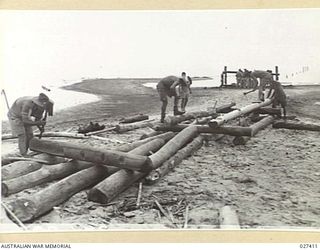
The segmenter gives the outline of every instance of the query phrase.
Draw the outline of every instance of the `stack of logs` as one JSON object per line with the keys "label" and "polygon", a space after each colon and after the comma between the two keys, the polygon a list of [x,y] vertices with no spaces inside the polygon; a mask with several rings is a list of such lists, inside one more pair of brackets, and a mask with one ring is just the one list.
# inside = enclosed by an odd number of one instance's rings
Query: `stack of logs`
{"label": "stack of logs", "polygon": [[[96,202],[106,204],[135,183],[142,180],[149,184],[153,184],[168,173],[184,159],[192,154],[202,146],[204,139],[203,134],[220,134],[234,136],[234,144],[244,144],[261,130],[273,123],[277,117],[281,116],[280,109],[270,108],[264,108],[271,104],[272,100],[268,99],[260,103],[254,103],[239,109],[234,109],[235,103],[221,106],[211,111],[192,112],[179,116],[167,117],[164,124],[155,123],[151,120],[141,121],[149,118],[141,115],[137,118],[132,118],[117,125],[116,132],[122,132],[147,126],[155,128],[152,133],[143,135],[141,139],[132,143],[123,145],[113,150],[96,147],[82,146],[78,144],[33,138],[30,143],[30,150],[41,153],[37,156],[39,160],[44,160],[51,165],[35,161],[20,161],[12,163],[2,168],[2,195],[7,196],[50,181],[58,181],[48,186],[42,190],[12,201],[7,204],[11,211],[23,222],[29,222],[48,212],[54,207],[64,202],[75,194],[90,187],[88,194],[88,200]],[[232,120],[249,115],[257,122],[250,126],[230,126],[224,125]]]}

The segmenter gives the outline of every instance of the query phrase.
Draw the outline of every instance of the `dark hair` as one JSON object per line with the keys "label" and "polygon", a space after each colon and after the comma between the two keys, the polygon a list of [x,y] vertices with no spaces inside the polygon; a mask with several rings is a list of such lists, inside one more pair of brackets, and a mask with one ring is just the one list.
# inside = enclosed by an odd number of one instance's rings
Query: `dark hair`
{"label": "dark hair", "polygon": [[182,72],[181,75],[186,75],[186,72]]}

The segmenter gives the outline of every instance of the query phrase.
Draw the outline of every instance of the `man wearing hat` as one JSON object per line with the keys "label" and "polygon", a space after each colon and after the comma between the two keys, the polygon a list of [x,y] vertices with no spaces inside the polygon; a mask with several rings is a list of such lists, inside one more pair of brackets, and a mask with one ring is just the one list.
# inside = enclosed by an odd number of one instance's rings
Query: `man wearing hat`
{"label": "man wearing hat", "polygon": [[45,94],[41,93],[36,97],[21,97],[17,99],[9,110],[8,115],[9,121],[13,136],[18,136],[18,144],[19,150],[21,155],[25,157],[28,151],[30,141],[33,136],[32,126],[44,126],[47,122],[41,119],[45,110],[47,111],[52,115],[53,102]]}

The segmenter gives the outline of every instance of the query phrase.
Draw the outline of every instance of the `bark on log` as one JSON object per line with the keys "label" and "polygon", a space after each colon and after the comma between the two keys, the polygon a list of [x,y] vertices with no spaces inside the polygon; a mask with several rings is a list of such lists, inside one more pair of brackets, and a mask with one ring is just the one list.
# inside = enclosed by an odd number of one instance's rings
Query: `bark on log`
{"label": "bark on log", "polygon": [[41,139],[33,138],[30,142],[30,149],[39,152],[43,152],[54,155],[64,157],[71,158],[76,160],[87,161],[92,162],[97,164],[108,165],[116,166],[120,168],[125,168],[133,170],[144,171],[150,170],[150,163],[147,157],[129,154],[123,152],[112,150],[102,150],[98,148],[74,144],[65,142],[61,142],[45,140]]}
{"label": "bark on log", "polygon": [[229,103],[231,104],[223,105],[221,106],[212,111],[205,111],[193,112],[189,112],[179,116],[169,116],[165,118],[165,123],[172,126],[181,122],[184,121],[201,117],[207,116],[211,116],[226,110],[237,104],[235,103]]}
{"label": "bark on log", "polygon": [[3,166],[2,165],[1,171],[2,181],[12,179],[29,173],[37,170],[41,168],[43,164],[37,162],[31,161],[19,161]]}
{"label": "bark on log", "polygon": [[175,133],[173,132],[166,132],[168,133],[164,133],[151,137],[141,140],[139,140],[129,144],[123,145],[117,148],[118,151],[124,152],[128,152],[139,146],[143,145],[146,143],[158,138],[165,139],[163,140],[167,141],[174,137]]}
{"label": "bark on log", "polygon": [[140,114],[138,115],[137,115],[126,118],[121,119],[119,123],[131,123],[141,121],[150,119],[149,118],[149,116],[147,115]]}
{"label": "bark on log", "polygon": [[147,175],[145,179],[147,184],[153,184],[168,173],[174,168],[178,165],[186,158],[191,155],[196,151],[202,147],[204,139],[202,136],[198,136],[191,142],[181,149],[173,156],[162,164],[162,166],[152,171]]}
{"label": "bark on log", "polygon": [[254,103],[244,107],[221,116],[215,119],[213,119],[209,122],[209,126],[215,128],[222,125],[231,120],[241,116],[249,113],[258,109],[259,108],[269,105],[272,103],[272,99],[267,99],[263,102],[259,103]]}
{"label": "bark on log", "polygon": [[298,123],[285,121],[277,121],[273,124],[273,128],[283,128],[288,129],[301,130],[316,131],[320,131],[320,125],[308,123],[301,123],[303,122]]}
{"label": "bark on log", "polygon": [[150,127],[152,128],[154,126],[155,122],[151,121],[141,121],[143,122],[139,122],[127,124],[120,124],[115,126],[115,131],[118,133],[122,133],[133,130],[141,128]]}
{"label": "bark on log", "polygon": [[[22,176],[2,182],[2,189],[1,191],[4,196],[7,196],[14,193],[17,193],[25,189],[33,187],[48,182],[64,178],[79,171],[92,167],[93,165],[92,163],[86,162],[77,161],[73,160],[73,161],[65,163],[58,164],[50,166],[47,165],[38,170]],[[109,166],[105,168],[109,175],[119,170],[118,168]]]}
{"label": "bark on log", "polygon": [[[91,201],[102,203],[107,203],[109,202],[118,195],[132,185],[132,184],[146,175],[146,173],[134,171],[127,171],[122,169],[104,180],[90,190],[87,198]],[[132,153],[142,155],[148,155],[150,150],[155,151],[165,144],[166,140],[158,138],[143,145],[129,152]]]}
{"label": "bark on log", "polygon": [[258,109],[255,112],[259,114],[262,114],[275,115],[279,117],[281,117],[281,108],[274,108],[266,107],[262,107]]}
{"label": "bark on log", "polygon": [[31,221],[44,214],[50,211],[53,207],[58,205],[62,203],[67,200],[75,194],[85,189],[98,183],[106,177],[108,176],[108,170],[103,166],[95,166],[78,172],[49,186],[41,191],[33,194],[27,197],[22,197],[10,202],[8,206],[13,213],[23,222],[27,222]]}
{"label": "bark on log", "polygon": [[48,162],[49,165],[53,165],[63,163],[67,161],[68,159],[62,157],[58,157],[53,155],[50,155],[45,153],[41,153],[41,154],[36,155],[31,159],[36,159],[43,160],[47,162]]}
{"label": "bark on log", "polygon": [[[235,126],[228,126],[222,127],[212,128],[208,126],[200,125],[193,125],[193,127],[197,128],[199,134],[200,133],[220,134],[224,134],[238,136],[251,136],[251,129],[247,127]],[[178,124],[178,125],[172,126],[168,126],[162,125],[163,126],[158,126],[154,129],[161,131],[169,131],[178,132],[188,127],[190,127],[190,125],[182,124]]]}
{"label": "bark on log", "polygon": [[250,137],[255,136],[259,131],[265,128],[273,123],[275,119],[273,116],[269,115],[269,116],[263,118],[263,119],[256,123],[250,126],[251,132],[251,136],[249,137],[245,136],[238,136],[234,138],[233,143],[235,145],[245,145],[250,139]]}
{"label": "bark on log", "polygon": [[[59,137],[72,138],[79,139],[88,138],[85,135],[76,133],[58,132],[44,132],[42,135],[42,137]],[[6,135],[2,135],[2,140],[16,139],[17,137],[10,134],[4,134]],[[36,138],[39,134],[40,133],[35,133],[34,135]]]}
{"label": "bark on log", "polygon": [[161,166],[163,162],[164,162],[172,156],[181,148],[199,134],[196,126],[188,126],[187,124],[187,128],[186,128],[181,131],[174,137],[168,142],[158,151],[154,154],[150,156],[149,157],[152,169],[155,169]]}
{"label": "bark on log", "polygon": [[224,206],[219,210],[219,214],[220,228],[223,229],[240,229],[239,221],[236,212],[229,206]]}
{"label": "bark on log", "polygon": [[141,135],[140,140],[141,140],[151,137],[164,133],[160,131],[151,131],[153,132],[143,134]]}

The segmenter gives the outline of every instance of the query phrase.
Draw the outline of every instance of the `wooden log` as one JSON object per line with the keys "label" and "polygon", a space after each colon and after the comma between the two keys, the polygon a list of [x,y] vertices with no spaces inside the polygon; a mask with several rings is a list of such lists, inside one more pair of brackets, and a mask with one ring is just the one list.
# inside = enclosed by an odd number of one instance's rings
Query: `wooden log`
{"label": "wooden log", "polygon": [[211,111],[206,111],[192,112],[188,112],[182,115],[178,116],[167,116],[165,119],[165,123],[172,126],[181,122],[184,121],[201,117],[210,116],[217,114],[215,113],[220,113],[225,110],[231,108],[231,107],[236,105],[236,103],[232,103],[224,105],[223,105]]}
{"label": "wooden log", "polygon": [[[86,136],[82,134],[75,133],[59,132],[44,132],[42,135],[42,137],[61,137],[70,138],[81,139],[86,138]],[[17,139],[17,136],[13,136],[10,134],[4,134],[6,135],[2,135],[2,140]],[[38,136],[39,134],[40,133],[35,133],[34,136]]]}
{"label": "wooden log", "polygon": [[[105,204],[109,202],[122,192],[132,185],[133,183],[142,178],[146,175],[146,173],[134,171],[127,171],[122,169],[108,177],[90,190],[88,194],[88,200],[96,202],[103,203]],[[155,151],[160,148],[164,144],[166,140],[158,138],[143,145],[129,152],[132,153],[142,155],[149,155],[150,150]]]}
{"label": "wooden log", "polygon": [[37,159],[46,161],[48,165],[53,165],[66,162],[68,159],[62,157],[58,157],[53,155],[50,155],[45,153],[41,153],[41,154],[36,155],[31,158],[33,159]]}
{"label": "wooden log", "polygon": [[145,180],[147,184],[153,184],[168,173],[178,165],[187,157],[191,155],[196,151],[202,147],[204,139],[202,136],[198,136],[191,142],[181,149],[173,156],[163,163],[162,166],[152,171],[146,176]]}
{"label": "wooden log", "polygon": [[236,212],[229,206],[223,206],[219,211],[219,216],[220,228],[223,229],[241,229],[240,227],[238,218]]}
{"label": "wooden log", "polygon": [[215,128],[222,125],[231,120],[241,116],[247,114],[260,108],[271,104],[272,103],[272,99],[267,99],[263,102],[259,103],[254,103],[239,109],[240,110],[235,110],[231,112],[224,115],[220,116],[215,119],[213,119],[209,122],[209,126]]}
{"label": "wooden log", "polygon": [[3,166],[2,165],[1,171],[2,181],[12,179],[29,173],[37,170],[41,168],[43,164],[39,163],[40,162],[28,161],[19,161]]}
{"label": "wooden log", "polygon": [[149,120],[145,121],[139,122],[127,124],[119,124],[114,127],[116,127],[115,130],[117,133],[122,133],[133,130],[141,128],[150,127],[152,128],[154,126],[155,122],[151,120]]}
{"label": "wooden log", "polygon": [[[7,180],[2,182],[2,195],[7,196],[11,194],[17,193],[25,189],[33,187],[48,182],[64,178],[79,171],[92,167],[93,163],[77,161],[74,160],[70,162],[53,165],[51,166],[47,165],[38,170],[22,176],[13,179]],[[118,168],[109,166],[105,168],[109,175],[119,170]]]}
{"label": "wooden log", "polygon": [[254,112],[260,114],[277,115],[275,116],[281,117],[281,108],[274,108],[266,107],[262,107],[258,109]]}
{"label": "wooden log", "polygon": [[178,133],[178,134],[169,141],[158,151],[154,154],[150,156],[149,157],[152,169],[155,169],[161,166],[163,162],[164,162],[172,156],[181,148],[195,137],[198,135],[198,130],[196,126],[190,125],[191,126],[186,125],[189,126]]}
{"label": "wooden log", "polygon": [[145,133],[141,135],[140,140],[141,140],[151,137],[164,133],[161,131],[153,131],[149,133]]}
{"label": "wooden log", "polygon": [[147,157],[137,155],[129,154],[123,152],[112,150],[101,150],[100,148],[81,145],[74,144],[65,142],[60,142],[56,141],[33,138],[30,142],[30,149],[39,152],[43,152],[54,155],[64,157],[71,158],[76,160],[87,161],[92,162],[97,164],[108,165],[116,166],[120,168],[125,168],[133,170],[147,171],[150,170],[150,163]]}
{"label": "wooden log", "polygon": [[139,146],[143,145],[146,143],[158,138],[165,139],[163,140],[167,141],[174,137],[175,133],[173,132],[166,132],[168,133],[164,133],[151,137],[141,140],[136,141],[129,144],[123,145],[117,148],[118,151],[127,152],[128,152]]}
{"label": "wooden log", "polygon": [[90,132],[85,134],[87,135],[85,136],[89,136],[101,134],[107,132],[114,131],[116,127],[114,125],[113,127],[109,127],[102,130]]}
{"label": "wooden log", "polygon": [[[251,129],[247,127],[235,126],[228,126],[212,128],[212,127],[201,125],[193,125],[193,127],[197,128],[198,133],[222,134],[238,136],[251,136]],[[155,127],[156,130],[161,131],[169,131],[178,132],[183,130],[188,127],[190,127],[190,125],[184,124],[178,124],[174,126],[169,126],[163,125]]]}
{"label": "wooden log", "polygon": [[149,116],[148,115],[140,114],[138,115],[137,115],[126,118],[121,119],[119,123],[131,123],[141,121],[150,119],[149,118]]}
{"label": "wooden log", "polygon": [[294,122],[282,121],[277,121],[273,124],[273,128],[281,128],[290,129],[299,130],[316,131],[320,131],[320,125],[308,123],[304,123],[300,122],[298,123]]}
{"label": "wooden log", "polygon": [[236,145],[245,145],[250,139],[250,137],[254,136],[261,130],[265,128],[273,123],[275,119],[273,116],[269,115],[268,115],[258,122],[250,126],[251,132],[251,136],[236,136],[233,140],[233,144]]}
{"label": "wooden log", "polygon": [[101,166],[95,166],[80,171],[51,185],[44,189],[31,195],[15,199],[8,204],[8,206],[13,213],[23,222],[27,222],[31,221],[44,214],[48,212],[55,206],[57,206],[67,200],[75,194],[85,189],[98,183],[102,180],[108,176],[108,172],[105,167]]}
{"label": "wooden log", "polygon": [[7,164],[19,161],[23,161],[36,162],[43,164],[48,164],[51,162],[40,159],[25,157],[13,157],[15,156],[11,157],[2,158],[2,162],[4,162],[3,165],[7,165]]}

